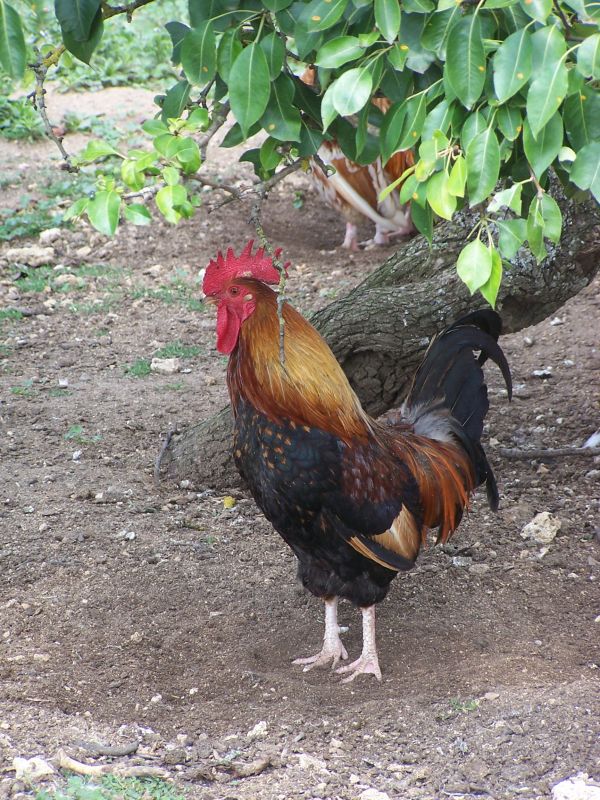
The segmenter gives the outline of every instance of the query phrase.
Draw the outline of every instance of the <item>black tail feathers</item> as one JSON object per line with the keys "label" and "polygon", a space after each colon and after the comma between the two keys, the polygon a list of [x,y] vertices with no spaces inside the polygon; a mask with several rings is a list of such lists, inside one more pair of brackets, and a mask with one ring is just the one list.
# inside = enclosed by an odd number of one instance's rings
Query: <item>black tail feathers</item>
{"label": "black tail feathers", "polygon": [[[431,416],[450,412],[450,430],[461,442],[469,454],[473,463],[478,485],[485,481],[489,504],[495,510],[498,505],[498,493],[494,475],[480,442],[484,419],[489,408],[487,389],[482,367],[488,358],[495,362],[500,369],[507,387],[509,399],[512,395],[512,382],[509,366],[497,340],[501,331],[501,319],[495,311],[487,309],[472,312],[462,317],[444,330],[432,341],[416,374],[404,406],[408,416],[412,418],[417,433],[421,427],[426,436],[431,424]],[[480,354],[475,358],[474,351]]]}

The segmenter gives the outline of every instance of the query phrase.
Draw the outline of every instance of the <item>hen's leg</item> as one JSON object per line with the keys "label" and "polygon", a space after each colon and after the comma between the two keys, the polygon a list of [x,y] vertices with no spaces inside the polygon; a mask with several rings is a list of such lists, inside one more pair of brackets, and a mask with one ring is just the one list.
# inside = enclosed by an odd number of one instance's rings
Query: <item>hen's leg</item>
{"label": "hen's leg", "polygon": [[340,659],[347,659],[348,656],[340,638],[339,634],[347,629],[342,628],[338,625],[337,616],[338,597],[331,599],[325,600],[325,631],[323,647],[321,651],[313,656],[305,658],[298,658],[293,661],[294,664],[305,665],[303,671],[307,671],[315,667],[325,666],[332,660],[332,668],[336,667]]}
{"label": "hen's leg", "polygon": [[341,674],[344,673],[351,673],[342,681],[345,683],[353,681],[359,674],[374,674],[380,682],[381,680],[381,671],[378,662],[375,635],[375,606],[374,605],[361,609],[363,617],[363,649],[361,655],[357,660],[350,664],[339,667],[336,671]]}
{"label": "hen's leg", "polygon": [[356,251],[359,249],[358,242],[357,226],[350,222],[346,222],[346,231],[345,238],[341,246],[352,251]]}

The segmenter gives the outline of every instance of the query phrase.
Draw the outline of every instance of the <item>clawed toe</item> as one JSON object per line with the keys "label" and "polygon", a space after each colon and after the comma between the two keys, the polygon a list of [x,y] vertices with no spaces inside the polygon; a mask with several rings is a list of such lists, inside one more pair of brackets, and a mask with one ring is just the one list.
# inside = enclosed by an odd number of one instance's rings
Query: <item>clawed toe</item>
{"label": "clawed toe", "polygon": [[325,647],[318,653],[313,656],[293,660],[293,664],[303,666],[303,671],[306,672],[316,667],[326,667],[331,661],[331,668],[335,669],[341,659],[345,660],[349,657],[346,650],[340,641],[339,646],[335,648]]}
{"label": "clawed toe", "polygon": [[341,674],[350,673],[347,677],[342,680],[342,683],[351,683],[359,674],[374,674],[378,681],[381,681],[382,677],[378,662],[377,656],[370,656],[366,657],[362,656],[350,664],[339,667],[335,670],[337,674]]}

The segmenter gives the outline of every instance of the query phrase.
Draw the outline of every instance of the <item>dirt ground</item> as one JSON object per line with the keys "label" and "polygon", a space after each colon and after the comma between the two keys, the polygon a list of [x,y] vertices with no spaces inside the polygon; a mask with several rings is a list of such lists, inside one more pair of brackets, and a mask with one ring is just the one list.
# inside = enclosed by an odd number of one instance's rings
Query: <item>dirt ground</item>
{"label": "dirt ground", "polygon": [[[600,426],[599,280],[564,306],[555,318],[502,340],[517,390],[509,405],[496,370],[489,369],[492,402],[488,435],[503,502],[497,515],[489,512],[481,495],[449,548],[425,550],[413,572],[399,578],[377,613],[382,683],[366,676],[347,686],[327,670],[304,673],[290,661],[319,649],[323,610],[295,581],[294,559],[249,498],[238,492],[213,493],[198,487],[153,484],[154,462],[166,432],[210,416],[226,402],[225,361],[215,350],[214,315],[200,307],[198,272],[220,247],[240,248],[252,234],[245,209],[230,205],[176,227],[122,228],[113,242],[82,226],[54,241],[53,272],[36,284],[5,260],[0,268],[0,309],[23,308],[31,315],[0,322],[0,796],[31,795],[10,770],[14,756],[52,758],[61,747],[78,759],[104,763],[76,746],[80,740],[119,745],[139,739],[138,753],[122,761],[164,766],[190,798],[239,800],[433,798],[543,798],[558,781],[582,771],[600,779],[599,603],[600,545],[600,466],[592,457],[523,462],[500,457],[499,447],[556,447],[581,444]],[[383,260],[385,250],[350,255],[334,247],[343,237],[343,224],[307,190],[300,210],[291,204],[304,179],[297,176],[274,193],[265,210],[267,232],[294,264],[289,289],[292,302],[306,313],[346,291]],[[33,182],[48,147],[0,143],[0,174],[16,174],[0,201],[3,205]],[[544,546],[521,536],[522,527],[543,510],[562,522],[556,539]],[[169,347],[183,354],[180,373],[139,375],[139,365]],[[349,655],[356,657],[361,644],[360,614],[346,604],[340,610]],[[229,179],[239,177],[239,166],[224,154],[218,168]],[[111,90],[110,110],[123,108],[117,90]],[[223,499],[231,493],[238,500],[232,509]],[[240,778],[240,764],[256,774]]]}

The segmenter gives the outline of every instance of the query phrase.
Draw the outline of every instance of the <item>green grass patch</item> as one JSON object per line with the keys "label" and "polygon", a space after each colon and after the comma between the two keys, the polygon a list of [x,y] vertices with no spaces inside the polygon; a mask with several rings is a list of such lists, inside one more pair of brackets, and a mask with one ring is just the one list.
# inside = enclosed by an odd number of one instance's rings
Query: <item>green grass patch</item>
{"label": "green grass patch", "polygon": [[28,379],[19,385],[10,387],[10,393],[14,395],[19,396],[28,397],[34,395],[33,384],[33,379]]}
{"label": "green grass patch", "polygon": [[6,208],[0,209],[0,240],[8,241],[16,238],[36,236],[42,231],[59,225],[62,219],[62,214],[56,214],[56,202],[52,200],[43,200],[35,201],[26,196],[20,200],[19,208]]}
{"label": "green grass patch", "polygon": [[24,317],[23,313],[16,309],[0,309],[0,323],[9,320],[19,320]]}
{"label": "green grass patch", "polygon": [[147,377],[151,373],[150,362],[146,359],[139,359],[131,364],[125,365],[124,369],[126,374],[136,378]]}
{"label": "green grass patch", "polygon": [[185,382],[181,381],[170,383],[165,385],[165,390],[176,391],[182,391],[186,386]]}
{"label": "green grass patch", "polygon": [[145,297],[155,299],[168,305],[178,305],[192,311],[198,311],[202,312],[206,310],[203,301],[196,297],[194,293],[194,289],[188,284],[180,281],[175,281],[170,285],[161,286],[156,289],[138,288],[134,289],[132,293],[133,300]]}
{"label": "green grass patch", "polygon": [[74,777],[69,778],[65,787],[61,789],[46,790],[38,791],[35,795],[35,800],[186,800],[185,795],[170,783],[161,779],[149,778],[122,778],[114,776],[105,776],[99,781],[93,781],[88,778]]}
{"label": "green grass patch", "polygon": [[86,434],[82,425],[77,424],[71,426],[67,432],[62,437],[67,441],[74,442],[78,444],[96,444],[100,442],[102,437],[99,433],[91,437]]}
{"label": "green grass patch", "polygon": [[201,347],[193,345],[184,345],[181,341],[177,340],[156,351],[154,355],[158,358],[174,358],[176,357],[186,359],[192,358],[199,355],[202,351]]}
{"label": "green grass patch", "polygon": [[33,107],[32,102],[24,98],[11,99],[0,96],[0,137],[11,140],[33,140],[42,138],[44,134],[44,127],[40,115]]}

